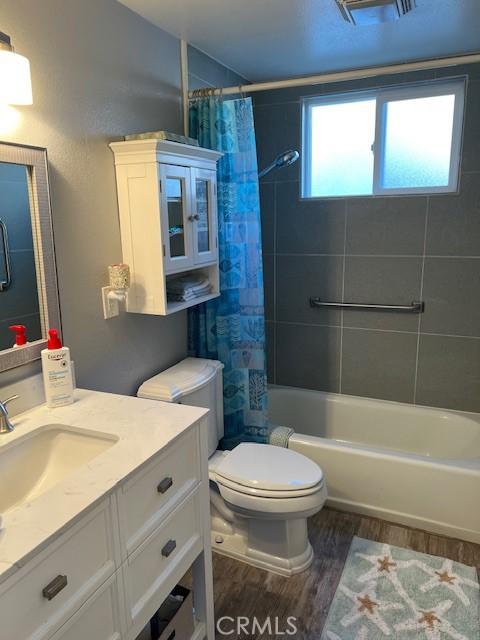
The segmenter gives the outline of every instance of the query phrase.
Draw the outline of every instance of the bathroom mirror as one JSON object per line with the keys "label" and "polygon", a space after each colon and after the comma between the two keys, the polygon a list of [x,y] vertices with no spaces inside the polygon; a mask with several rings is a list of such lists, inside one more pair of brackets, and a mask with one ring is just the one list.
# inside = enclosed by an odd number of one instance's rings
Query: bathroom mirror
{"label": "bathroom mirror", "polygon": [[[60,319],[47,168],[47,155],[45,149],[0,142],[0,372],[38,359],[46,343],[47,329],[52,326],[59,327]],[[15,333],[8,328],[13,325],[25,325],[28,344],[14,348]]]}

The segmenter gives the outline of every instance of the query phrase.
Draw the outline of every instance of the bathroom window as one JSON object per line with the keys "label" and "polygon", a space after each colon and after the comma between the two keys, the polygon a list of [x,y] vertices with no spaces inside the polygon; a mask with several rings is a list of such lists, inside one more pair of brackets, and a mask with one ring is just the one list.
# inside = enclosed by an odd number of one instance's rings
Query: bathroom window
{"label": "bathroom window", "polygon": [[455,192],[458,187],[464,105],[465,82],[462,78],[366,91],[307,98],[303,100],[303,140],[302,197],[306,198]]}

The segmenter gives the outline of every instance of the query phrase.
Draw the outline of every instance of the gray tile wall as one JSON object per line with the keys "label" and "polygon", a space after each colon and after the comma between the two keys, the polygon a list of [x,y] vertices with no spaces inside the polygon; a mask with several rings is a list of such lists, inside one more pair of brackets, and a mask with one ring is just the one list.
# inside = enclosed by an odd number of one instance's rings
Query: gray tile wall
{"label": "gray tile wall", "polygon": [[[314,87],[258,93],[254,99],[258,156],[260,168],[285,149],[300,148],[300,105],[302,96],[465,74],[468,78],[460,193],[425,197],[371,197],[300,201],[299,196],[300,163],[272,173],[261,181],[261,190],[269,381],[279,384],[470,411],[480,411],[480,65]],[[422,316],[369,312],[319,310],[309,308],[309,297],[314,295],[330,299],[359,302],[406,303],[423,298],[427,308]]]}

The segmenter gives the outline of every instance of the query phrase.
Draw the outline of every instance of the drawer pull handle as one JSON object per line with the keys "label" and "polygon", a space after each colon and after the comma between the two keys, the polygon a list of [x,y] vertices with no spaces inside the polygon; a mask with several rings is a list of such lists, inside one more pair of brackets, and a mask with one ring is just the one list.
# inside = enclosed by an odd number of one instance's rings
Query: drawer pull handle
{"label": "drawer pull handle", "polygon": [[173,481],[172,477],[166,477],[158,484],[157,489],[158,493],[163,494],[167,492],[169,488],[173,485]]}
{"label": "drawer pull handle", "polygon": [[176,541],[174,540],[169,540],[163,547],[161,552],[163,557],[169,557],[176,547]]}
{"label": "drawer pull handle", "polygon": [[68,582],[67,576],[63,575],[59,575],[51,581],[47,586],[43,588],[42,593],[43,597],[50,601],[56,596],[67,586]]}

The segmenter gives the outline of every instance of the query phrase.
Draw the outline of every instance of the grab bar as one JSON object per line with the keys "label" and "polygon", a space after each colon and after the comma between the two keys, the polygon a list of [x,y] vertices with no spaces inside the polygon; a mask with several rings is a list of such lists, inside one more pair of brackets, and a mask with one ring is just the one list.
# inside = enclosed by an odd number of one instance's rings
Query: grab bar
{"label": "grab bar", "polygon": [[326,302],[317,297],[310,297],[310,307],[323,307],[337,309],[368,310],[391,311],[417,314],[424,313],[425,307],[425,303],[422,301],[412,301],[410,305],[396,305],[374,304],[347,303],[339,302]]}
{"label": "grab bar", "polygon": [[5,279],[0,281],[0,292],[7,290],[11,284],[11,269],[9,248],[8,239],[8,234],[6,225],[4,221],[0,218],[0,228],[2,235],[2,242],[4,257],[5,275]]}

